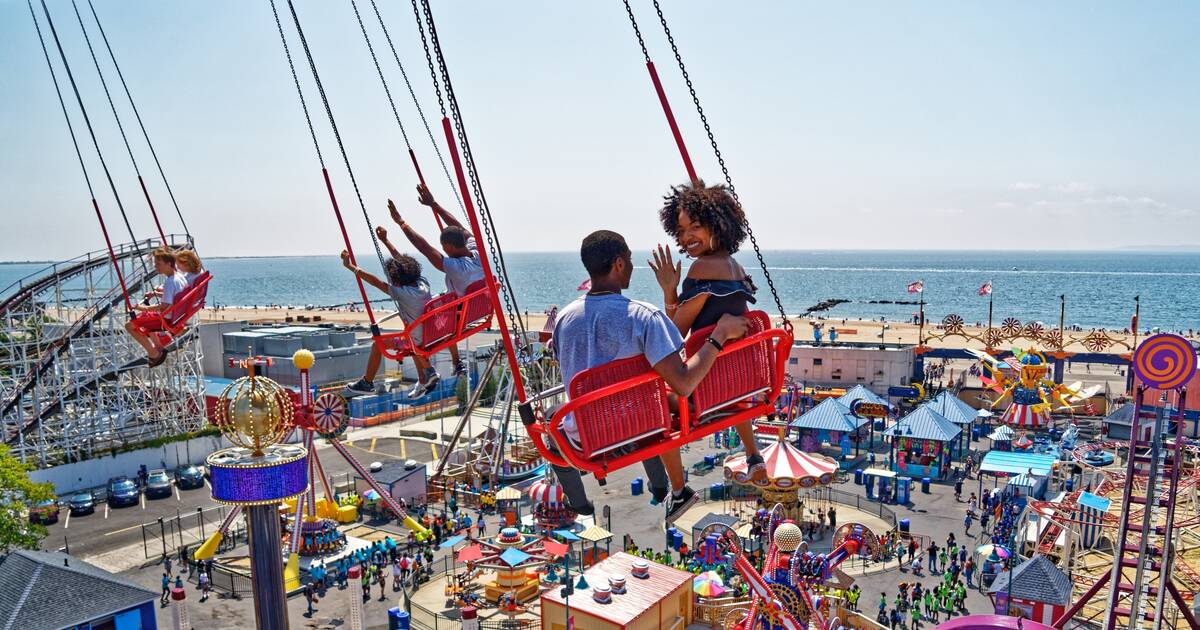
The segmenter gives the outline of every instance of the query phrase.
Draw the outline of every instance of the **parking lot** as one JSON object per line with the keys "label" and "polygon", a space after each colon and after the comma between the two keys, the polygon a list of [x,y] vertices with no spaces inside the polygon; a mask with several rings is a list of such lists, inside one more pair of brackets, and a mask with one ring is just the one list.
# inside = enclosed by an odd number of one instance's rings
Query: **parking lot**
{"label": "parking lot", "polygon": [[[147,560],[159,558],[163,552],[174,553],[178,545],[201,541],[217,527],[225,514],[223,506],[212,500],[207,478],[201,488],[181,489],[173,483],[169,496],[149,499],[143,491],[135,504],[125,507],[110,506],[106,499],[106,488],[102,486],[92,489],[96,498],[94,513],[72,516],[64,503],[68,497],[62,497],[58,522],[47,526],[48,534],[41,545],[46,549],[63,549],[76,556],[115,572],[138,566]],[[391,437],[369,437],[356,439],[353,432],[345,443],[351,452],[364,466],[376,461],[412,459],[427,464],[442,455],[434,445],[424,441]],[[351,482],[355,475],[352,468],[329,444],[318,444],[317,451],[328,477],[336,484]],[[129,477],[136,481],[136,471],[129,471]],[[364,432],[381,433],[377,430]]]}

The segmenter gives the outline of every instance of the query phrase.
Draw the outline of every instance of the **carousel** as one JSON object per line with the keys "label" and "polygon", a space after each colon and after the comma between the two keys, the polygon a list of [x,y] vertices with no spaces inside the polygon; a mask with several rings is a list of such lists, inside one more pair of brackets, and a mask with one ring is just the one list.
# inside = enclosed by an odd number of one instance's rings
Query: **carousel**
{"label": "carousel", "polygon": [[763,449],[762,453],[767,469],[766,478],[757,482],[750,478],[744,452],[726,459],[724,466],[725,479],[740,485],[753,487],[759,490],[765,505],[782,505],[787,518],[800,522],[804,519],[800,513],[799,490],[829,485],[834,481],[838,466],[835,460],[819,454],[803,452],[782,438]]}
{"label": "carousel", "polygon": [[568,528],[576,521],[579,515],[565,506],[563,489],[558,485],[543,479],[532,483],[526,493],[535,504],[533,514],[539,528],[550,531]]}

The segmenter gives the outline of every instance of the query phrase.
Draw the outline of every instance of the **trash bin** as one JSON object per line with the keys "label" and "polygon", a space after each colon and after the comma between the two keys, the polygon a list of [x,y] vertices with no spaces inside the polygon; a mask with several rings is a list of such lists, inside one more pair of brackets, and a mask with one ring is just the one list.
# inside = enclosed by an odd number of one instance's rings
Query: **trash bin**
{"label": "trash bin", "polygon": [[715,467],[715,456],[710,455],[706,455],[704,458],[705,465],[709,467]]}
{"label": "trash bin", "polygon": [[1073,491],[1074,479],[1069,478],[1065,480],[1065,491],[1069,493]]}
{"label": "trash bin", "polygon": [[912,479],[907,477],[899,477],[896,481],[895,503],[902,505],[908,504],[910,500],[910,495],[912,483]]}
{"label": "trash bin", "polygon": [[723,500],[725,496],[725,487],[723,483],[717,482],[710,485],[710,498],[713,500]]}
{"label": "trash bin", "polygon": [[898,522],[898,527],[900,532],[905,533],[910,533],[910,519],[900,519]]}
{"label": "trash bin", "polygon": [[400,609],[399,607],[395,607],[388,610],[388,630],[409,630],[411,621],[409,613]]}
{"label": "trash bin", "polygon": [[637,477],[632,480],[631,485],[631,494],[634,496],[638,496],[642,494],[644,490],[644,481],[641,477]]}
{"label": "trash bin", "polygon": [[674,533],[671,543],[671,548],[678,551],[683,543],[683,533],[677,530]]}
{"label": "trash bin", "polygon": [[854,474],[854,483],[857,485],[864,485],[864,477],[862,469],[855,469]]}
{"label": "trash bin", "polygon": [[875,484],[875,480],[876,478],[872,475],[864,475],[864,483],[866,490],[866,496],[869,500],[874,498]]}
{"label": "trash bin", "polygon": [[930,494],[931,478],[929,477],[922,477],[921,480],[921,492],[925,494]]}
{"label": "trash bin", "polygon": [[666,543],[667,547],[672,547],[674,539],[676,533],[678,533],[678,529],[674,527],[670,527],[665,531],[666,537]]}
{"label": "trash bin", "polygon": [[976,440],[980,439],[982,432],[982,427],[978,425],[972,426],[972,439]]}

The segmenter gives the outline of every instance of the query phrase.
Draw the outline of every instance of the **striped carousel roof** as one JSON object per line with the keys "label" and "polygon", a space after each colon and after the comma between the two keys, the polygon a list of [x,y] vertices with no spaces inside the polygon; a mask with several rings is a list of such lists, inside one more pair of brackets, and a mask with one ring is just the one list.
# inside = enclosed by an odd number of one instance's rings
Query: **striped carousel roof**
{"label": "striped carousel roof", "polygon": [[1049,411],[1042,405],[1028,405],[1013,402],[1005,411],[1000,420],[1001,423],[1019,427],[1035,427],[1048,426],[1051,422]]}
{"label": "striped carousel roof", "polygon": [[785,440],[780,440],[767,447],[761,452],[767,467],[767,480],[763,482],[753,482],[749,476],[744,453],[728,458],[725,463],[725,477],[741,484],[769,488],[786,489],[796,487],[806,488],[818,485],[827,485],[833,481],[838,465],[836,461],[823,455],[806,453],[800,450]]}
{"label": "striped carousel roof", "polygon": [[560,485],[550,483],[544,479],[534,482],[527,491],[528,496],[535,502],[544,503],[552,503],[557,504],[562,502],[563,498],[563,491]]}

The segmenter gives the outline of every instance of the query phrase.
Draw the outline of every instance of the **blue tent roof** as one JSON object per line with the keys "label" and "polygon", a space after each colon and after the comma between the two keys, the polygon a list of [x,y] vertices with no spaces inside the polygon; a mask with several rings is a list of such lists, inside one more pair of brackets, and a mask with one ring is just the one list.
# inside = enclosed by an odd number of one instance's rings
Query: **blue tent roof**
{"label": "blue tent roof", "polygon": [[1087,507],[1100,512],[1107,512],[1111,504],[1111,500],[1101,497],[1085,491],[1081,493],[1078,502],[1082,506]]}
{"label": "blue tent roof", "polygon": [[529,559],[531,555],[525,552],[515,548],[509,548],[500,554],[499,559],[509,566],[514,568]]}
{"label": "blue tent roof", "polygon": [[868,402],[890,406],[886,400],[873,392],[863,385],[857,384],[838,399],[837,400],[849,410],[854,402],[858,400],[865,400]]}
{"label": "blue tent roof", "polygon": [[1012,475],[1018,475],[1030,472],[1040,476],[1048,476],[1057,460],[1055,455],[992,450],[986,453],[980,465],[980,473],[1004,473]]}
{"label": "blue tent roof", "polygon": [[921,406],[899,420],[893,425],[884,431],[882,435],[896,437],[909,437],[915,439],[949,442],[958,436],[961,432],[960,428],[935,411],[926,406]]}
{"label": "blue tent roof", "polygon": [[960,424],[970,424],[977,418],[977,411],[956,396],[947,391],[943,391],[931,400],[924,404],[953,423]]}
{"label": "blue tent roof", "polygon": [[790,423],[790,427],[807,429],[841,431],[851,432],[868,423],[868,419],[855,417],[845,405],[833,398],[827,398],[811,409]]}

